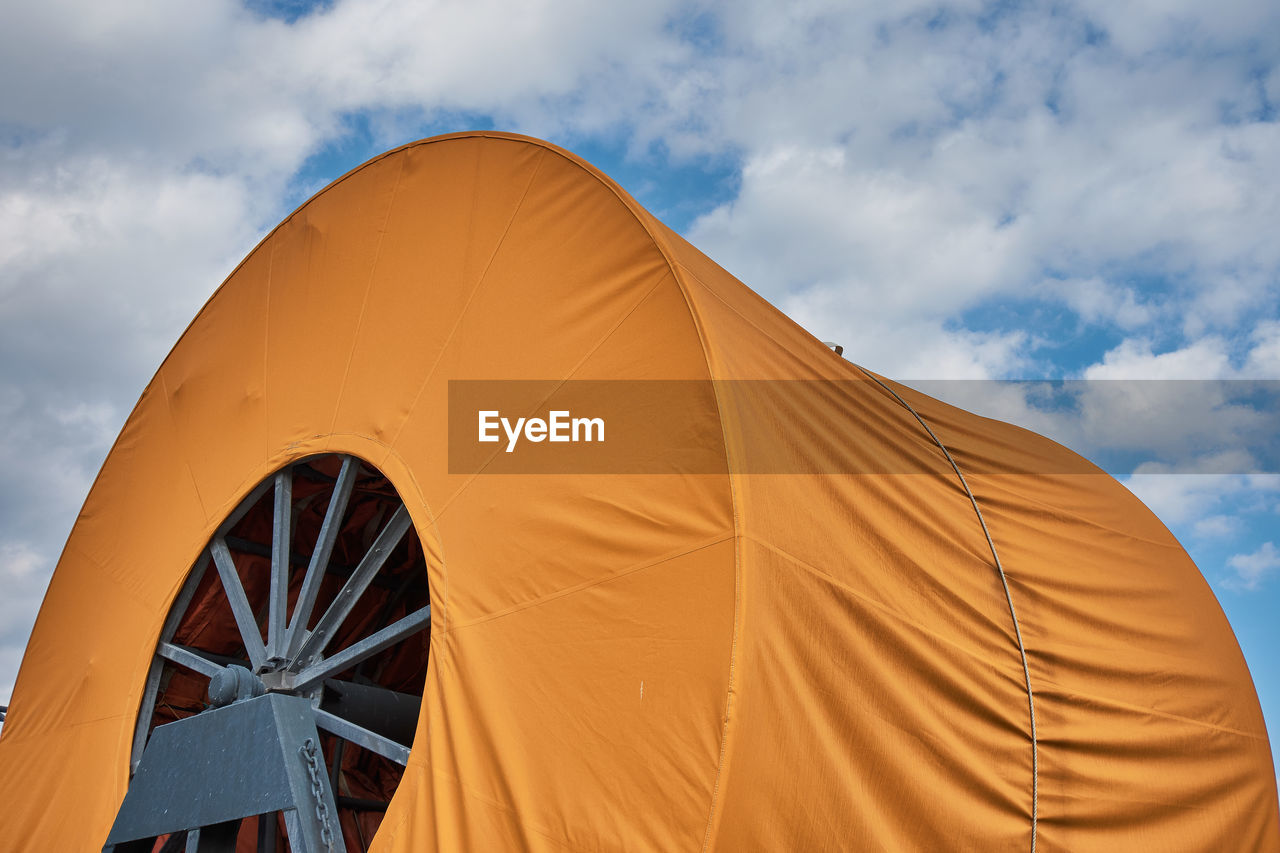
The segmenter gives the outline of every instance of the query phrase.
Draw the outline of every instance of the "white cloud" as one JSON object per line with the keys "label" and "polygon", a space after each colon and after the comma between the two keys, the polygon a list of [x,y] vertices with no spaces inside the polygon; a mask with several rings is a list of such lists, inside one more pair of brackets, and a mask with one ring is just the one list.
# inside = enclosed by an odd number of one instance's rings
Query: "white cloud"
{"label": "white cloud", "polygon": [[4,588],[4,595],[0,596],[0,704],[8,704],[23,648],[41,602],[52,564],[46,555],[36,551],[27,543],[8,541],[0,545],[0,588]]}
{"label": "white cloud", "polygon": [[1230,365],[1224,342],[1215,338],[1205,338],[1181,349],[1155,354],[1150,341],[1139,339],[1128,339],[1106,354],[1102,362],[1086,369],[1083,376],[1087,379],[1107,380],[1114,379],[1223,379],[1230,371]]}
{"label": "white cloud", "polygon": [[1234,555],[1228,561],[1228,565],[1235,573],[1235,577],[1226,582],[1234,588],[1252,591],[1259,588],[1266,577],[1280,568],[1280,550],[1269,540],[1252,553]]}
{"label": "white cloud", "polygon": [[1280,380],[1280,321],[1267,321],[1259,324],[1252,333],[1252,345],[1244,365],[1240,372],[1242,378]]}
{"label": "white cloud", "polygon": [[[1191,30],[1157,23],[1184,50],[1154,54],[1127,38],[1094,38],[1079,9],[1047,17],[1034,6],[981,21],[950,5],[920,17],[831,15],[827,6],[800,25],[757,26],[758,14],[731,31],[744,42],[742,59],[724,63],[741,100],[724,91],[710,110],[746,154],[739,196],[702,218],[691,230],[694,241],[759,290],[797,313],[813,302],[825,305],[822,337],[837,336],[842,329],[931,321],[932,338],[945,337],[943,318],[983,311],[994,300],[1060,301],[1085,323],[1154,332],[1181,328],[1193,338],[1211,338],[1275,307],[1271,294],[1280,271],[1280,247],[1267,224],[1280,218],[1280,194],[1274,191],[1280,155],[1280,125],[1254,121],[1221,122],[1226,104],[1238,104],[1243,116],[1261,105],[1245,96],[1254,67],[1219,49],[1221,38],[1251,38],[1258,30],[1212,26],[1200,44]],[[1216,363],[1194,360],[1194,351],[1181,363],[1162,358],[1163,375],[1202,376]],[[1241,6],[1232,14],[1258,28],[1274,27],[1275,14]],[[1135,17],[1108,14],[1091,25],[1126,32]],[[1038,340],[1025,336],[1019,357],[1002,358],[1000,368],[1023,364]],[[847,51],[820,50],[830,40],[847,45]],[[933,12],[941,27],[925,27]],[[1213,354],[1225,371],[1226,353]]]}
{"label": "white cloud", "polygon": [[1241,532],[1243,526],[1241,520],[1235,516],[1225,515],[1215,515],[1206,517],[1195,522],[1192,528],[1195,535],[1202,538],[1226,539],[1234,536]]}
{"label": "white cloud", "polygon": [[[1108,447],[1150,451],[1148,471],[1159,468],[1187,473],[1250,473],[1276,465],[1276,393],[1237,380],[1280,376],[1280,324],[1273,321],[1261,323],[1251,332],[1238,335],[1235,345],[1218,336],[1203,337],[1179,348],[1156,352],[1150,340],[1140,337],[1128,338],[1106,353],[1103,359],[1082,371],[1086,381],[1077,385],[1077,408],[1065,417],[1058,417],[1057,430],[1086,447]],[[1264,403],[1250,396],[1263,390]],[[1232,353],[1244,345],[1244,355]]]}
{"label": "white cloud", "polygon": [[1280,495],[1280,479],[1275,475],[1236,475],[1216,473],[1169,473],[1156,466],[1146,466],[1120,481],[1169,526],[1190,526],[1207,519],[1222,516],[1237,519],[1264,513],[1268,505]]}
{"label": "white cloud", "polygon": [[1082,279],[1073,279],[1045,282],[1042,286],[1047,293],[1059,299],[1074,311],[1084,324],[1114,325],[1124,329],[1134,329],[1151,324],[1158,315],[1157,307],[1142,299],[1135,288],[1116,284],[1097,277]]}
{"label": "white cloud", "polygon": [[1122,481],[1159,517],[1167,524],[1173,525],[1189,523],[1214,513],[1224,498],[1240,488],[1238,479],[1230,476],[1178,475],[1155,472],[1133,474]]}
{"label": "white cloud", "polygon": [[1163,48],[1170,42],[1185,43],[1193,39],[1208,45],[1245,41],[1257,36],[1264,25],[1274,26],[1278,16],[1274,6],[1243,0],[1229,0],[1208,6],[1195,0],[1135,0],[1122,4],[1110,3],[1105,0],[1083,0],[1080,4],[1106,31],[1109,37],[1130,53],[1140,55]]}
{"label": "white cloud", "polygon": [[692,229],[691,238],[746,278],[758,278],[763,293],[777,297],[808,287],[837,288],[875,317],[905,319],[922,315],[948,316],[1001,287],[1025,270],[1010,265],[1018,227],[1005,227],[954,187],[890,172],[867,171],[850,162],[841,148],[814,150],[787,148],[770,150],[746,161],[742,189],[731,207],[722,207],[702,218]]}

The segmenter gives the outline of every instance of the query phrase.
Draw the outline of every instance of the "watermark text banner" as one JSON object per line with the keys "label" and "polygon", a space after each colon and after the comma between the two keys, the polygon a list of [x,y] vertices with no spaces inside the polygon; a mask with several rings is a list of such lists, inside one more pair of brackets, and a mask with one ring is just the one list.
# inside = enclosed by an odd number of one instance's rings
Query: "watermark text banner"
{"label": "watermark text banner", "polygon": [[[931,474],[947,476],[952,469],[935,442],[901,401],[871,379],[798,381],[454,380],[448,384],[448,465],[452,474]],[[905,401],[915,407],[965,470],[977,474],[1097,474],[1100,468],[1116,476],[1141,473],[1280,474],[1280,380],[1082,380],[1050,381],[946,380],[894,386]],[[1064,446],[1056,447],[1023,430],[1042,434]],[[981,422],[966,412],[993,419]]]}

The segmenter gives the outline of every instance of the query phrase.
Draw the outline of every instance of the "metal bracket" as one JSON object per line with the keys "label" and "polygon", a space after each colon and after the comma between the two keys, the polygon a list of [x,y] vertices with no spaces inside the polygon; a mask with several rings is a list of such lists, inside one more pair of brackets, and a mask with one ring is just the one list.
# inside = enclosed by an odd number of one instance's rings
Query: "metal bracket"
{"label": "metal bracket", "polygon": [[[197,836],[197,850],[222,850],[222,843],[205,844],[227,833],[226,827],[247,817],[283,811],[291,847],[299,853],[346,853],[332,791],[326,773],[316,772],[319,738],[310,701],[303,697],[269,694],[246,699],[154,729],[103,849],[105,853],[126,853],[136,842],[186,830]],[[235,850],[233,831],[229,850]]]}

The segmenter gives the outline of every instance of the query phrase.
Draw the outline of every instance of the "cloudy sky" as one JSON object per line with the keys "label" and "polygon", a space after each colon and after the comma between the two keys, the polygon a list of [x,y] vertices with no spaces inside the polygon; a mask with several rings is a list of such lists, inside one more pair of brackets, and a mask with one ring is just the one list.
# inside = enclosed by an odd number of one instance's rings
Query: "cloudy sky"
{"label": "cloudy sky", "polygon": [[[1270,0],[1058,0],[1054,2],[688,2],[602,3],[585,0],[354,2],[0,0],[0,364],[0,704],[6,703],[46,582],[94,474],[138,395],[181,330],[224,277],[275,223],[329,181],[381,151],[428,134],[499,127],[548,138],[589,158],[701,249],[820,337],[842,343],[851,359],[901,380],[1076,379],[1066,411],[1042,412],[1026,387],[949,383],[957,397],[1056,436],[1091,455],[1120,452],[1118,473],[1176,532],[1216,591],[1248,657],[1273,731],[1280,731],[1280,486],[1275,409],[1259,411],[1256,386],[1171,380],[1280,379],[1280,5]],[[1146,419],[1124,416],[1139,396]]]}

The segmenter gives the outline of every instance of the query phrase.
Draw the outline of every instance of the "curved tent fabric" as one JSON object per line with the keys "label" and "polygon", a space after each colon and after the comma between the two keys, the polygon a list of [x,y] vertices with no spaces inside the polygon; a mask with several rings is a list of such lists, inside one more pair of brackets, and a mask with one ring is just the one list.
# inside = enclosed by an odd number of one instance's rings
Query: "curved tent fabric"
{"label": "curved tent fabric", "polygon": [[[325,451],[357,455],[385,472],[407,504],[427,557],[433,615],[423,707],[409,763],[372,850],[1032,850],[1280,850],[1274,769],[1260,708],[1236,640],[1201,574],[1161,523],[1117,482],[1045,438],[944,405],[848,364],[677,236],[591,166],[546,142],[491,132],[425,139],[378,157],[329,186],[270,233],[205,305],[145,390],[99,474],[59,562],[27,649],[0,742],[0,847],[31,851],[100,849],[126,790],[133,725],[161,624],[188,571],[216,526],[256,483],[287,462]],[[447,463],[449,381],[457,380],[716,380],[718,429],[697,433],[701,451],[724,462],[718,473],[455,474]],[[838,393],[802,394],[764,410],[739,380],[829,380]],[[782,453],[798,470],[753,474],[752,455]],[[897,473],[852,474],[866,459],[890,460]],[[984,525],[938,443],[950,452],[981,509]],[[657,457],[689,438],[655,432]],[[1037,739],[1033,749],[1028,680],[1033,694]],[[1010,600],[1027,654],[1024,673]]]}

